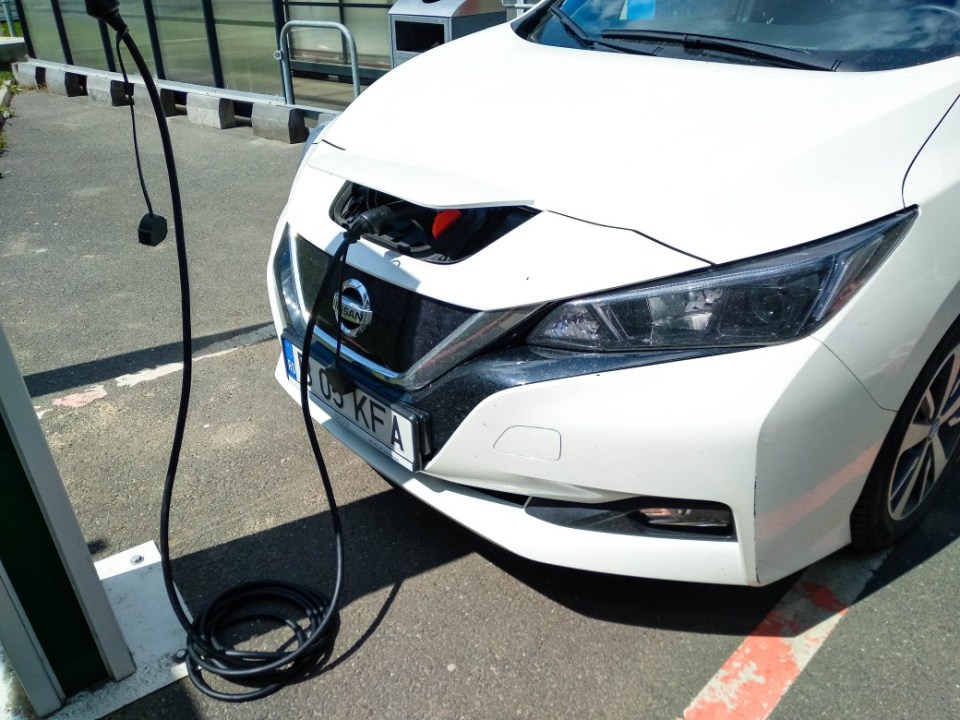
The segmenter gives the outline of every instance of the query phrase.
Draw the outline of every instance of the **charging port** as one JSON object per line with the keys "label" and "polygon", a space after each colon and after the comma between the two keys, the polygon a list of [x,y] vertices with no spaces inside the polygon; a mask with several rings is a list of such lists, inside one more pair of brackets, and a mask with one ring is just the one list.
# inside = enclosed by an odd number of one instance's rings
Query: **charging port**
{"label": "charging port", "polygon": [[367,226],[361,233],[362,237],[400,253],[438,264],[449,264],[467,258],[506,234],[537,214],[535,210],[525,207],[469,208],[439,210],[416,205],[379,191],[348,182],[343,187],[331,206],[330,218],[346,229],[353,228],[356,219],[363,215],[376,216],[378,221],[375,227]]}

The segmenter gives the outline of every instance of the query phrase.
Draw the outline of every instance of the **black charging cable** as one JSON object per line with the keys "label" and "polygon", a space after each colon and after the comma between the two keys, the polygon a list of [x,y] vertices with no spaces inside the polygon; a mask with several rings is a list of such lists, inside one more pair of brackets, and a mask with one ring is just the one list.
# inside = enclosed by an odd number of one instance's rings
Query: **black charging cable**
{"label": "black charging cable", "polygon": [[128,31],[125,27],[122,32],[117,32],[116,41],[116,51],[124,82],[123,87],[130,108],[133,144],[139,181],[142,193],[148,212],[141,220],[138,229],[138,238],[140,243],[155,247],[167,237],[167,223],[165,217],[155,214],[144,177],[139,148],[137,125],[134,107],[133,87],[129,80],[123,60],[123,54],[121,50],[121,43]]}
{"label": "black charging cable", "polygon": [[[349,246],[357,242],[362,235],[379,233],[383,226],[406,215],[395,210],[388,205],[384,205],[369,209],[358,214],[345,223],[341,244],[337,248],[320,284],[317,297],[311,313],[313,325],[309,324],[304,337],[313,339],[313,331],[320,309],[321,298],[325,295],[330,278],[334,271],[338,271],[338,289],[334,320],[335,328],[335,346],[333,362],[322,370],[332,390],[341,395],[350,392],[354,386],[352,378],[343,371],[340,364],[343,340],[343,294],[344,276],[347,265],[346,258]],[[301,387],[301,403],[307,395]],[[301,368],[300,378],[307,377]]]}
{"label": "black charging cable", "polygon": [[[173,491],[186,425],[192,379],[192,341],[190,293],[181,199],[172,145],[158,90],[144,59],[120,17],[117,0],[86,0],[88,13],[110,25],[117,33],[117,43],[124,42],[145,84],[157,118],[171,195],[181,297],[183,366],[180,400],[162,498],[160,524],[160,554],[165,587],[172,609],[187,634],[187,671],[199,691],[219,700],[238,702],[266,697],[328,659],[338,622],[338,611],[343,579],[343,549],[341,521],[330,480],[310,417],[306,381],[301,383],[301,401],[308,433],[330,509],[335,541],[336,575],[333,593],[329,599],[317,590],[283,580],[259,580],[242,583],[221,593],[191,622],[174,584],[169,547],[169,523]],[[240,650],[226,638],[240,627],[265,622],[289,630],[289,637],[274,651]],[[308,377],[310,345],[321,302],[319,293],[309,320],[301,366],[303,379]],[[214,675],[251,690],[244,692],[228,692],[212,688],[204,675]],[[137,151],[138,170],[146,199],[147,195]],[[148,200],[148,218],[157,218]],[[342,244],[345,257],[348,243]]]}

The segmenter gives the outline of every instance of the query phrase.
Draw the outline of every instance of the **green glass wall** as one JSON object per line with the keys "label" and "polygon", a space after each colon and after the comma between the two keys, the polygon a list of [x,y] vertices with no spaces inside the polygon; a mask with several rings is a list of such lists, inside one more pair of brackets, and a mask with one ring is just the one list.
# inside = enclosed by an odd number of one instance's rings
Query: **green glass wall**
{"label": "green glass wall", "polygon": [[[338,63],[346,63],[342,39],[342,35],[336,30],[295,28],[290,33],[291,55],[292,59],[305,62]],[[288,6],[289,20],[342,22],[339,6],[329,4],[301,4]]]}
{"label": "green glass wall", "polygon": [[380,7],[358,6],[350,4],[344,4],[343,8],[344,16],[343,24],[350,29],[356,40],[359,61],[364,64],[389,68],[391,60],[388,13],[389,6]]}
{"label": "green glass wall", "polygon": [[35,53],[38,58],[55,62],[65,62],[65,56],[55,22],[52,6],[49,0],[23,0],[24,22],[29,31],[32,45]]}
{"label": "green glass wall", "polygon": [[277,33],[272,3],[262,0],[211,0],[225,85],[232,89],[276,95],[283,95],[278,62],[274,57],[277,40]]}
{"label": "green glass wall", "polygon": [[153,0],[153,5],[166,79],[187,83],[211,86],[215,85],[211,57],[201,4],[196,0]]}
{"label": "green glass wall", "polygon": [[[271,95],[282,95],[279,64],[274,57],[279,30],[284,20],[321,20],[343,23],[355,37],[360,65],[375,77],[390,66],[389,22],[387,12],[393,0],[337,0],[318,2],[311,0],[121,0],[121,12],[154,74],[160,67],[162,79]],[[84,0],[20,0],[32,49],[38,59],[100,69],[117,70],[114,32],[108,31],[105,39],[98,22],[86,15]],[[292,54],[298,71],[349,74],[349,61],[341,35],[335,30],[299,30],[291,33]]]}
{"label": "green glass wall", "polygon": [[99,23],[86,14],[83,0],[58,0],[74,64],[86,67],[109,70]]}
{"label": "green glass wall", "polygon": [[[366,67],[389,68],[391,62],[388,11],[394,0],[381,3],[371,2],[287,2],[289,20],[315,20],[339,22],[350,30],[356,42],[359,62]],[[302,29],[292,32],[293,59],[304,62],[314,62],[344,64],[348,63],[339,33],[334,30],[312,30]]]}
{"label": "green glass wall", "polygon": [[[143,3],[136,0],[121,0],[121,8],[123,17],[129,28],[130,32],[153,74],[156,75],[156,68]],[[128,72],[137,72],[124,46],[123,59]],[[114,31],[108,29],[109,42],[114,53],[116,42]],[[116,70],[119,71],[119,64]]]}

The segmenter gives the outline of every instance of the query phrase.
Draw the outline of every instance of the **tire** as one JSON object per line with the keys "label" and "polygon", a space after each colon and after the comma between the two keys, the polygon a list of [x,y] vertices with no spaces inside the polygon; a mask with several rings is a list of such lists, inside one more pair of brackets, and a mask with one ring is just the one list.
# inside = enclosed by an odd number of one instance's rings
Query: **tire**
{"label": "tire", "polygon": [[956,322],[935,350],[907,395],[882,446],[851,516],[852,545],[859,549],[876,550],[888,547],[916,527],[929,509],[949,470],[955,462],[960,441],[960,322]]}

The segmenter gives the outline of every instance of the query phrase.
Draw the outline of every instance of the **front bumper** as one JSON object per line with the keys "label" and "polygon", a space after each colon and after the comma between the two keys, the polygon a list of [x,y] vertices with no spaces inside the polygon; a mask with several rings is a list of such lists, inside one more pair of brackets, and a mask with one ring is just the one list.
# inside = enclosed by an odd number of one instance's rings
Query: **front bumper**
{"label": "front bumper", "polygon": [[[311,413],[318,422],[389,479],[464,526],[508,550],[537,561],[595,571],[672,580],[751,585],[770,583],[819,559],[849,542],[849,515],[893,415],[879,408],[845,367],[821,343],[809,338],[780,346],[535,383],[498,392],[478,404],[421,472],[410,472],[376,450],[311,402]],[[561,526],[530,516],[519,503],[487,494],[484,490],[594,504],[639,495],[724,503],[734,512],[736,538],[723,539],[617,534]],[[288,378],[281,361],[276,379],[297,400],[299,386]]]}

